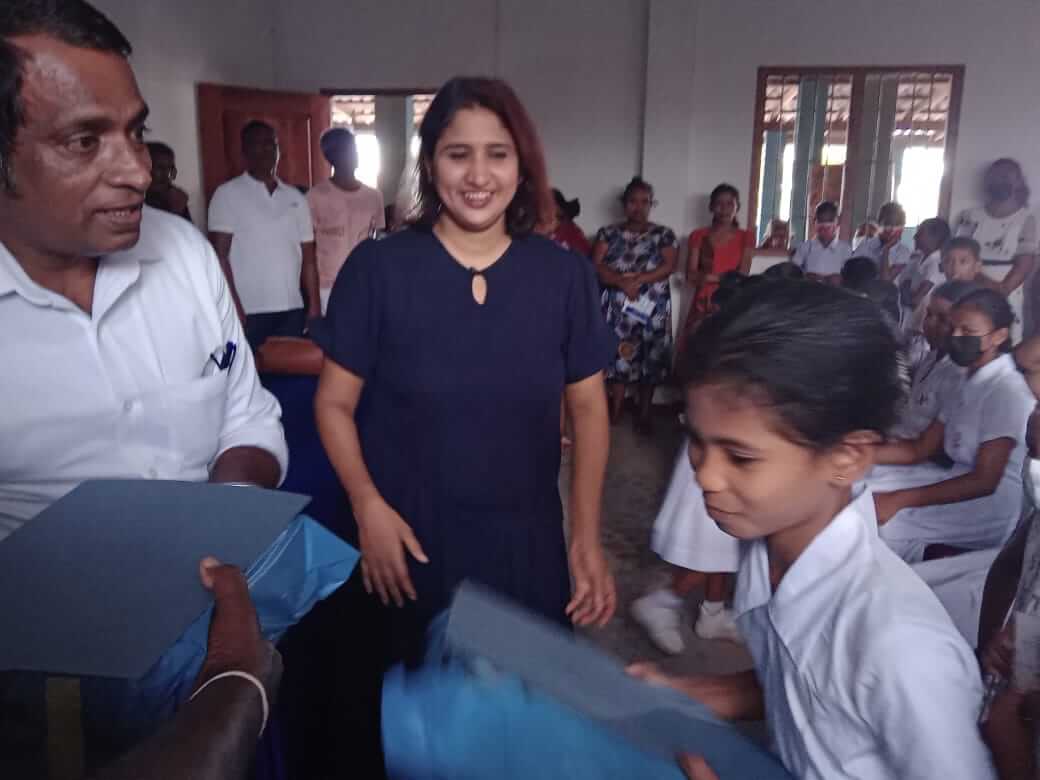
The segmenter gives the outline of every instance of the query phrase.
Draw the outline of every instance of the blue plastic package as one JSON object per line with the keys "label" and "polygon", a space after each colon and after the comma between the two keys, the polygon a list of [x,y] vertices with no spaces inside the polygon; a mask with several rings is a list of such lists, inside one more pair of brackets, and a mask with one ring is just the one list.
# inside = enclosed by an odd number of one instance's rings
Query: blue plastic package
{"label": "blue plastic package", "polygon": [[[257,612],[261,631],[268,640],[276,643],[287,630],[305,616],[319,600],[324,599],[347,581],[360,558],[358,551],[309,517],[301,515],[294,520],[245,574]],[[95,678],[83,680],[84,704],[92,718],[103,718],[110,724],[119,724],[124,735],[137,739],[147,734],[160,722],[171,716],[190,694],[205,657],[211,608],[199,617],[143,678],[134,682]]]}
{"label": "blue plastic package", "polygon": [[[497,780],[588,780],[603,778],[639,778],[643,780],[682,780],[674,755],[684,752],[702,755],[722,780],[791,780],[779,759],[677,691],[620,678],[610,667],[618,663],[579,639],[464,585],[451,610],[433,624],[425,664],[416,671],[393,668],[384,681],[382,714],[384,753],[391,780],[474,780],[493,777]],[[472,629],[481,624],[487,631],[482,641]],[[471,650],[479,645],[487,654],[476,654]],[[610,690],[595,690],[604,683]]]}

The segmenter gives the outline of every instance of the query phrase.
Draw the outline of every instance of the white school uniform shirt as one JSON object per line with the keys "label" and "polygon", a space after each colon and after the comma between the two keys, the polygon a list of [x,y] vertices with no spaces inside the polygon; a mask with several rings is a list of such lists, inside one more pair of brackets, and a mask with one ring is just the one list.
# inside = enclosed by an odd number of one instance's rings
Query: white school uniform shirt
{"label": "white school uniform shirt", "polygon": [[215,192],[209,206],[208,230],[233,235],[229,258],[237,291],[247,314],[273,313],[303,308],[301,291],[302,244],[314,241],[312,217],[306,198],[295,188],[279,180],[273,193],[269,193],[265,184],[246,173],[221,185]]}
{"label": "white school uniform shirt", "polygon": [[978,662],[929,588],[877,537],[873,493],[863,489],[809,545],[772,592],[766,540],[745,543],[733,606],[765,696],[766,717],[775,750],[788,770],[802,780],[933,780],[937,778],[995,779],[995,772],[977,726],[983,694]]}
{"label": "white school uniform shirt", "polygon": [[1015,443],[997,491],[1020,497],[1022,490],[1022,471],[1027,452],[1025,435],[1028,419],[1037,401],[1010,354],[1005,354],[984,366],[963,382],[960,392],[950,398],[949,402],[940,409],[939,418],[945,425],[944,450],[954,462],[973,467],[979,447],[986,442],[1002,438],[1011,438]]}
{"label": "white school uniform shirt", "polygon": [[947,355],[941,355],[932,349],[924,358],[914,372],[911,388],[907,403],[898,423],[891,431],[892,435],[899,438],[915,438],[921,434],[937,419],[942,408],[957,399],[966,374],[965,370],[952,362]]}
{"label": "white school uniform shirt", "polygon": [[[102,257],[99,264],[91,314],[32,281],[8,251],[0,244],[0,332],[6,334],[0,352],[5,374],[0,389],[0,491],[0,540],[84,480],[146,478],[204,482],[218,456],[236,446],[255,446],[274,454],[284,475],[289,459],[279,404],[260,382],[215,253],[202,234],[182,218],[145,206],[140,240],[134,248]],[[211,364],[210,355],[224,351],[229,341],[237,346],[234,359],[225,371]]]}
{"label": "white school uniform shirt", "polygon": [[908,265],[901,277],[909,282],[911,293],[925,283],[931,283],[932,287],[919,303],[917,308],[904,306],[907,315],[904,319],[905,330],[912,333],[921,333],[929,301],[936,288],[945,283],[946,279],[941,267],[942,253],[940,249],[926,256],[922,256],[919,252],[914,252]]}
{"label": "white school uniform shirt", "polygon": [[[869,257],[880,265],[884,247],[882,239],[878,235],[866,239],[858,245],[855,251],[855,257]],[[907,246],[901,242],[894,245],[889,251],[889,263],[891,267],[902,265],[909,267],[913,251]]]}
{"label": "white school uniform shirt", "polygon": [[852,250],[850,244],[838,238],[834,239],[828,246],[824,246],[817,238],[813,238],[802,243],[795,252],[791,261],[802,268],[804,272],[826,276],[840,273],[844,264],[852,255]]}

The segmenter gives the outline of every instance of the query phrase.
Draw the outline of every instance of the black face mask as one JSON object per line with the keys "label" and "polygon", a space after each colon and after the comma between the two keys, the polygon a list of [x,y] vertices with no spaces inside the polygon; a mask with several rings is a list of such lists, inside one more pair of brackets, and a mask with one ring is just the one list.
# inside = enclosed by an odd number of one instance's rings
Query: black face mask
{"label": "black face mask", "polygon": [[989,183],[986,187],[987,194],[992,201],[1001,202],[1009,200],[1014,193],[1014,189],[1012,185],[1005,181],[997,181]]}
{"label": "black face mask", "polygon": [[977,361],[983,353],[981,342],[983,336],[975,335],[950,336],[948,348],[949,357],[957,366],[968,367]]}

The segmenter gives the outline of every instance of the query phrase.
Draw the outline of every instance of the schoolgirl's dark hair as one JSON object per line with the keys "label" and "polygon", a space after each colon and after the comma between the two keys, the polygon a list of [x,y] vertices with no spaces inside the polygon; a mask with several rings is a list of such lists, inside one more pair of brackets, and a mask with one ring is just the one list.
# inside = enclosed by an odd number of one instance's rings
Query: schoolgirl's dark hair
{"label": "schoolgirl's dark hair", "polygon": [[1015,314],[1010,304],[1005,296],[995,290],[981,288],[962,297],[955,305],[957,309],[970,307],[975,309],[987,317],[991,322],[995,330],[1005,328],[1009,329],[1009,336],[1000,346],[999,351],[1004,352],[1010,352],[1013,346],[1011,342],[1010,330],[1015,320]]}
{"label": "schoolgirl's dark hair", "polygon": [[883,433],[894,424],[909,383],[905,365],[899,356],[897,339],[872,301],[836,287],[788,280],[766,280],[742,292],[718,313],[706,319],[690,340],[681,362],[680,375],[686,385],[719,384],[774,413],[786,435],[815,450],[826,450],[851,432],[863,429]]}
{"label": "schoolgirl's dark hair", "polygon": [[949,302],[955,306],[965,297],[970,294],[983,288],[972,282],[961,280],[950,280],[938,286],[932,294],[932,297],[939,297]]}
{"label": "schoolgirl's dark hair", "polygon": [[790,261],[786,261],[772,266],[767,269],[761,274],[764,278],[772,280],[788,279],[789,280],[799,280],[804,279],[804,272],[802,268]]}
{"label": "schoolgirl's dark hair", "polygon": [[854,256],[845,261],[840,272],[841,286],[858,291],[863,291],[866,284],[879,278],[879,269],[877,264],[872,258],[864,256]]}

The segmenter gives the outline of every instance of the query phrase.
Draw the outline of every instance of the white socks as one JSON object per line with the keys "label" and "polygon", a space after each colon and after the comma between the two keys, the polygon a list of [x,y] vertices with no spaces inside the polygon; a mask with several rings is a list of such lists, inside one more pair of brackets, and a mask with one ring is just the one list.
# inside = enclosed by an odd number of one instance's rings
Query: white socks
{"label": "white socks", "polygon": [[649,594],[645,597],[646,601],[654,606],[671,609],[678,609],[684,605],[684,599],[669,588],[662,588]]}

